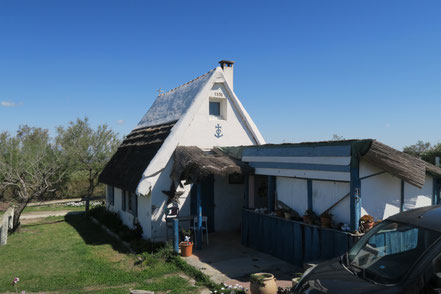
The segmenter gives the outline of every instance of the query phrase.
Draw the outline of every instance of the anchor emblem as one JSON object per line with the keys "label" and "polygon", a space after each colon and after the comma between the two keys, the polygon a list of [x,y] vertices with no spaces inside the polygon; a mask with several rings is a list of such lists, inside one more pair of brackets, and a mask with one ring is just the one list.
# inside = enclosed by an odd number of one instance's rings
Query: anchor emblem
{"label": "anchor emblem", "polygon": [[216,129],[216,133],[214,135],[215,137],[220,138],[223,136],[221,128],[222,128],[218,123],[215,127]]}

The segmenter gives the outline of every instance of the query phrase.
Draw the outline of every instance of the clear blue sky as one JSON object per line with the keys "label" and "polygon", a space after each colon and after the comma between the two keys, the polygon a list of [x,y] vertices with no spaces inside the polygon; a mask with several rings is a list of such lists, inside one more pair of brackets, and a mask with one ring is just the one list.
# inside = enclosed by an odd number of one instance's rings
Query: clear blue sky
{"label": "clear blue sky", "polygon": [[422,139],[433,143],[441,141],[441,1],[372,0],[368,1],[341,0],[267,1],[157,1],[1,0],[0,8],[0,130],[14,132],[21,123],[48,128],[53,132],[56,125],[64,125],[78,117],[88,116],[93,125],[107,123],[122,135],[129,133],[154,101],[158,88],[171,89],[213,69],[221,59],[235,60],[235,91],[268,142],[292,142],[326,140],[336,134],[349,138],[375,138],[398,149]]}

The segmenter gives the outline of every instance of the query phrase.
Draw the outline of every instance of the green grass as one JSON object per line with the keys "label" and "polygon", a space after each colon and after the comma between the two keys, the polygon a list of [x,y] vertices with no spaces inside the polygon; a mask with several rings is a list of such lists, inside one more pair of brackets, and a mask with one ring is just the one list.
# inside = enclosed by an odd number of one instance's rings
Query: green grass
{"label": "green grass", "polygon": [[196,293],[195,287],[191,286],[186,280],[176,275],[181,271],[175,263],[169,262],[153,262],[148,265],[143,264],[135,265],[135,256],[129,254],[114,240],[82,215],[71,215],[73,216],[47,218],[38,224],[24,225],[19,233],[14,234],[9,237],[7,245],[0,247],[0,292],[15,291],[11,284],[14,277],[20,277],[18,285],[19,292],[23,290],[27,292],[52,291],[64,293],[128,293],[128,288],[161,291],[172,293]]}
{"label": "green grass", "polygon": [[76,207],[68,206],[56,205],[58,206],[52,205],[48,206],[28,206],[24,209],[23,213],[33,212],[48,211],[60,211],[64,210],[73,211],[83,211],[85,210],[85,206]]}

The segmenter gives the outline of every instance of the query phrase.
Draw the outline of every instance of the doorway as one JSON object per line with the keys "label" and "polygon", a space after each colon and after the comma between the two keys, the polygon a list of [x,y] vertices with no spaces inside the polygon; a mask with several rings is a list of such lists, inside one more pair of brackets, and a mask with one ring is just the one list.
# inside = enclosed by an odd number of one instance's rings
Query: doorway
{"label": "doorway", "polygon": [[[207,216],[208,228],[208,233],[214,232],[215,224],[215,211],[214,188],[214,178],[211,174],[210,176],[206,178],[199,183],[201,186],[201,197],[202,215]],[[191,215],[197,215],[197,209],[196,205],[197,199],[197,185],[193,184],[191,191],[191,195],[190,199],[191,203]]]}

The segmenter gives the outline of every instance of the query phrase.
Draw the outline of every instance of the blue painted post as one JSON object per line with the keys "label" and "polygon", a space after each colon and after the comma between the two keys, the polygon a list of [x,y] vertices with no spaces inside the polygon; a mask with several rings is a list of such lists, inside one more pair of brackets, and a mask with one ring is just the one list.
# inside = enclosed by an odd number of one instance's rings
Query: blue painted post
{"label": "blue painted post", "polygon": [[441,183],[440,179],[434,178],[433,181],[433,190],[432,205],[436,205],[440,203],[440,187]]}
{"label": "blue painted post", "polygon": [[400,212],[404,211],[404,194],[405,184],[404,180],[401,180],[401,189],[400,206]]}
{"label": "blue painted post", "polygon": [[179,220],[175,218],[174,220],[173,218],[173,249],[175,253],[179,253]]}
{"label": "blue painted post", "polygon": [[313,180],[309,179],[307,181],[307,188],[308,206],[308,210],[309,210],[313,211],[313,207],[312,190],[312,181]]}
{"label": "blue painted post", "polygon": [[201,200],[202,186],[199,182],[197,185],[197,203],[196,201],[197,209],[197,222],[196,235],[196,249],[202,249],[202,207]]}
{"label": "blue painted post", "polygon": [[355,231],[358,230],[359,220],[361,216],[361,182],[359,176],[359,168],[351,168],[351,175],[350,190],[351,194],[350,201],[350,222],[351,230]]}
{"label": "blue painted post", "polygon": [[276,177],[274,176],[268,176],[268,190],[267,194],[268,208],[269,212],[273,212],[275,207],[275,199],[276,181]]}
{"label": "blue painted post", "polygon": [[245,179],[245,184],[244,182],[245,187],[244,198],[244,203],[243,208],[248,208],[249,204],[249,175],[244,175]]}

